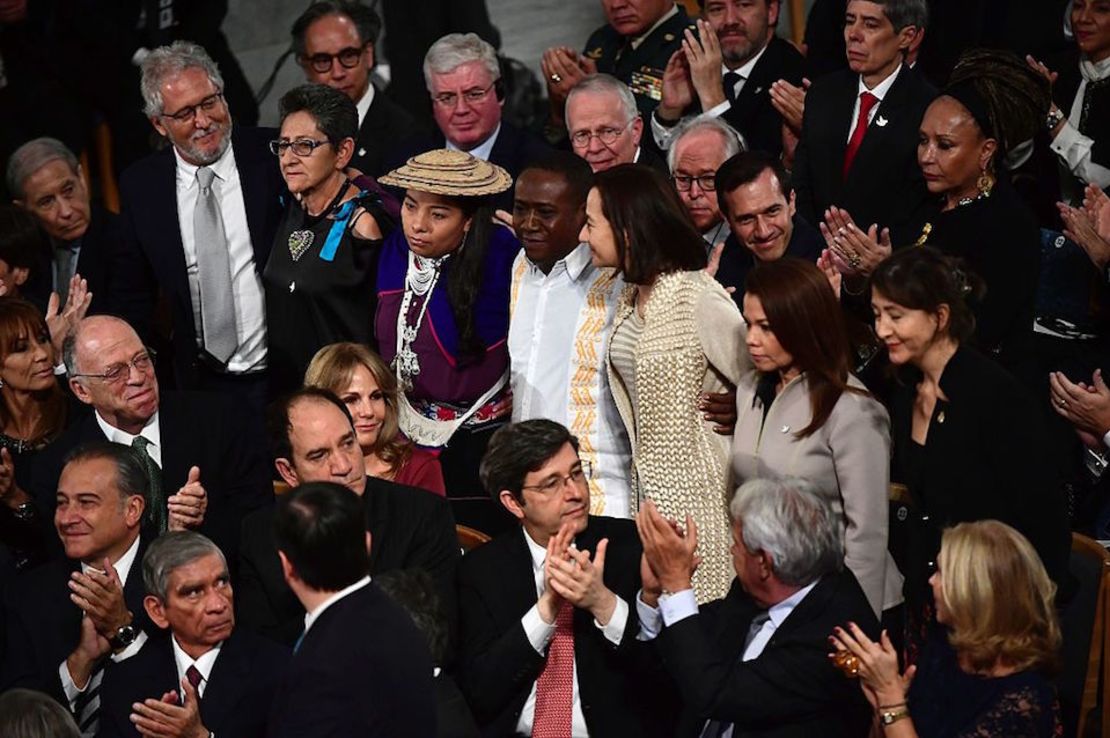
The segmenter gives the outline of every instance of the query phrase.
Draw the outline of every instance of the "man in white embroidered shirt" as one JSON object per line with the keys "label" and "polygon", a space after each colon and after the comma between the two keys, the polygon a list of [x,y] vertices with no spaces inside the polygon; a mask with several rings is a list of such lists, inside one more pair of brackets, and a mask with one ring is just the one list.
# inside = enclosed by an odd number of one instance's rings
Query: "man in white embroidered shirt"
{"label": "man in white embroidered shirt", "polygon": [[737,577],[727,597],[698,608],[689,579],[696,564],[697,531],[689,517],[684,528],[663,518],[650,501],[641,510],[636,522],[644,546],[643,588],[637,598],[642,640],[654,640],[683,697],[685,710],[678,734],[718,738],[840,736],[866,735],[871,712],[855,681],[847,679],[828,660],[828,638],[834,627],[853,621],[868,633],[878,634],[878,623],[855,577],[843,566],[844,524],[827,500],[801,479],[778,480],[751,480],[738,489],[729,505],[733,539],[732,555]]}
{"label": "man in white embroidered shirt", "polygon": [[479,471],[486,489],[520,522],[520,528],[505,533],[465,555],[459,569],[460,625],[459,684],[484,735],[638,736],[668,722],[667,699],[655,700],[649,674],[658,672],[644,667],[643,657],[651,652],[634,639],[639,627],[630,603],[639,585],[640,547],[631,521],[589,515],[590,499],[586,465],[578,456],[579,442],[564,426],[548,420],[536,419],[508,425],[494,433]]}
{"label": "man in white embroidered shirt", "polygon": [[211,734],[263,738],[272,699],[290,658],[290,650],[235,627],[232,585],[224,555],[212,541],[192,531],[178,531],[165,534],[152,542],[142,560],[142,574],[147,594],[142,605],[156,628],[138,654],[107,669],[101,692],[100,738],[121,736],[154,735],[170,738],[207,738]]}
{"label": "man in white embroidered shirt", "polygon": [[69,455],[57,486],[57,505],[53,522],[65,550],[65,557],[33,569],[9,588],[4,597],[5,646],[0,691],[15,687],[26,687],[45,691],[72,711],[84,737],[96,733],[100,706],[100,689],[107,662],[128,657],[141,648],[148,625],[142,606],[142,581],[134,564],[145,546],[140,535],[148,484],[144,468],[127,446],[99,441],[82,447]]}

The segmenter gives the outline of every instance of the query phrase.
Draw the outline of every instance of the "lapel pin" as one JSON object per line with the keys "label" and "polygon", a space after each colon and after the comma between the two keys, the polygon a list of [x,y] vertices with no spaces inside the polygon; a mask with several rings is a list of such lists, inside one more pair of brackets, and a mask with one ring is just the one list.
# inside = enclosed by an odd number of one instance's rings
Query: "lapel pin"
{"label": "lapel pin", "polygon": [[945,421],[945,413],[946,412],[942,411],[937,415],[937,420],[938,424],[943,424]]}
{"label": "lapel pin", "polygon": [[885,127],[889,121],[887,119],[880,115],[877,118],[875,122],[879,127]]}
{"label": "lapel pin", "polygon": [[781,428],[780,432],[783,434],[789,433],[790,429],[790,425],[783,425]]}
{"label": "lapel pin", "polygon": [[365,148],[360,148],[358,153],[359,153],[360,158],[361,157],[365,156],[367,152]]}
{"label": "lapel pin", "polygon": [[296,287],[295,282],[296,281],[294,281],[289,284],[289,292],[292,293],[294,292]]}
{"label": "lapel pin", "polygon": [[754,90],[754,94],[756,95],[760,94],[763,90],[763,88],[761,87],[759,87]]}

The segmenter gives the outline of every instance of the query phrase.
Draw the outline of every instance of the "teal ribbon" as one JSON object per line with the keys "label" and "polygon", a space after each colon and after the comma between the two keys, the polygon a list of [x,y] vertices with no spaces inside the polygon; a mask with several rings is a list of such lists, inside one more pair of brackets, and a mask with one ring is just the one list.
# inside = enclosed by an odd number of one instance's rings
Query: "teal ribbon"
{"label": "teal ribbon", "polygon": [[329,231],[324,245],[319,254],[319,258],[327,262],[334,261],[340,242],[360,198],[367,193],[361,191],[359,196],[348,201],[341,206]]}

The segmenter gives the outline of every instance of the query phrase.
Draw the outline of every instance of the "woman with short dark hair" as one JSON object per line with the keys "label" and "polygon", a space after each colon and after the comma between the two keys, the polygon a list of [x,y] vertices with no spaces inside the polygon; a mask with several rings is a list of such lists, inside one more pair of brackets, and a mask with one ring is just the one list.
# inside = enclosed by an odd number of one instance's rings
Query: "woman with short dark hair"
{"label": "woman with short dark hair", "polygon": [[728,464],[729,437],[717,433],[698,408],[703,394],[732,389],[750,362],[743,344],[744,330],[738,309],[723,288],[705,272],[706,258],[704,243],[667,179],[647,166],[631,164],[599,172],[587,200],[587,223],[580,238],[589,243],[594,265],[619,269],[628,284],[616,312],[609,350],[610,386],[632,445],[633,511],[644,498],[654,501],[665,516],[681,521],[690,515],[698,527],[702,563],[693,579],[699,603],[725,597],[735,575],[729,554],[730,528],[725,505],[731,488]]}

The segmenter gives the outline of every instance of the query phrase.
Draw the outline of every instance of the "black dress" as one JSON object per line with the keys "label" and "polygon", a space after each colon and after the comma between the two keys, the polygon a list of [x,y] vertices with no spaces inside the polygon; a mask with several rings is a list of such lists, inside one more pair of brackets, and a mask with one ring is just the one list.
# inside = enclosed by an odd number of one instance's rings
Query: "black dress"
{"label": "black dress", "polygon": [[917,734],[922,738],[1050,738],[1063,735],[1059,719],[1055,690],[1051,682],[1040,673],[1029,671],[1018,672],[1004,677],[985,677],[967,673],[959,667],[956,653],[949,643],[945,629],[936,625],[931,631],[908,695],[909,709]]}
{"label": "black dress", "polygon": [[[301,386],[305,370],[315,353],[322,347],[335,342],[350,341],[373,346],[373,320],[376,304],[375,287],[381,244],[394,225],[377,196],[363,191],[355,199],[329,209],[329,216],[309,219],[299,203],[291,202],[276,233],[275,242],[263,274],[265,287],[272,393],[281,393]],[[352,213],[360,207],[376,220],[383,235],[383,240],[362,239],[352,231]],[[294,237],[294,232],[312,235]]]}
{"label": "black dress", "polygon": [[1039,227],[1035,217],[1005,178],[1000,178],[991,195],[934,215],[918,243],[934,247],[949,255],[960,258],[987,286],[982,299],[970,301],[976,317],[976,329],[971,343],[1011,368],[1030,347],[1041,256]]}

